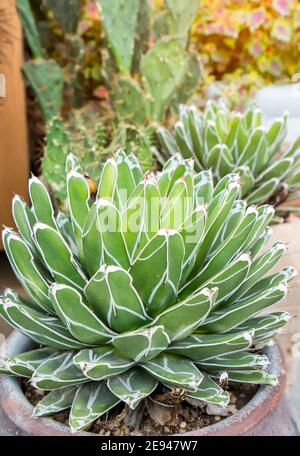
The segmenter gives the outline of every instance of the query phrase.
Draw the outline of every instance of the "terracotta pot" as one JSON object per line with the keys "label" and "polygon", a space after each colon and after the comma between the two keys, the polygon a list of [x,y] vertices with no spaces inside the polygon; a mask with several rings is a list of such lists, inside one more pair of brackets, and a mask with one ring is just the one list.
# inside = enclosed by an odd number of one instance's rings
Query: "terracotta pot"
{"label": "terracotta pot", "polygon": [[[276,344],[266,349],[266,354],[270,359],[272,372],[278,375],[280,382],[278,387],[266,386],[260,387],[258,391],[245,407],[233,415],[211,426],[184,434],[188,436],[248,435],[296,435],[297,431],[289,413],[289,409],[283,394],[286,383],[285,363],[281,351]],[[72,435],[69,428],[49,418],[32,417],[33,407],[25,397],[21,389],[19,380],[13,377],[2,377],[0,381],[0,435],[63,436],[68,436]],[[13,355],[32,348],[32,342],[27,338],[14,330],[7,340],[5,350],[7,355]],[[80,432],[75,435],[96,435],[87,432]]]}

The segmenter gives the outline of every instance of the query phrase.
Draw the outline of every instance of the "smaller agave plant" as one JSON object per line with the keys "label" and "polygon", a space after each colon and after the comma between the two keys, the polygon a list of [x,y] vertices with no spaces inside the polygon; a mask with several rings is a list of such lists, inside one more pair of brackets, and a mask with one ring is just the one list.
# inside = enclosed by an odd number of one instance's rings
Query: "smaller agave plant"
{"label": "smaller agave plant", "polygon": [[70,408],[69,423],[73,431],[88,429],[92,422],[121,402],[127,410],[150,406],[150,396],[165,389],[177,397],[179,387],[181,401],[192,399],[225,406],[230,402],[227,382],[277,385],[276,375],[269,369],[267,356],[258,352],[288,322],[289,314],[279,311],[268,312],[270,307],[285,297],[288,283],[296,273],[289,267],[270,275],[270,271],[278,262],[286,248],[280,241],[260,253],[270,235],[269,224],[275,212],[269,205],[247,207],[245,202],[239,199],[240,187],[238,175],[225,175],[215,186],[210,171],[194,172],[191,161],[185,161],[177,155],[171,158],[157,176],[149,172],[143,175],[137,158],[118,151],[114,158],[107,161],[102,171],[96,196],[90,194],[89,184],[80,172],[73,156],[67,158],[67,187],[70,214],[55,213],[49,196],[42,182],[33,176],[29,182],[31,208],[17,195],[13,201],[13,214],[19,233],[7,227],[3,232],[3,243],[12,267],[28,295],[27,300],[8,288],[0,299],[0,316],[36,343],[31,351],[0,359],[0,374],[21,376],[30,379],[33,386],[50,392],[35,406],[34,416],[50,416]]}
{"label": "smaller agave plant", "polygon": [[261,111],[255,107],[250,107],[244,114],[228,110],[224,103],[209,102],[204,112],[200,112],[193,106],[181,106],[179,121],[175,124],[173,134],[164,128],[160,128],[158,133],[161,144],[168,157],[179,152],[185,158],[193,158],[195,162],[195,167],[197,171],[208,169],[212,170],[215,183],[232,172],[239,174],[241,179],[241,197],[246,199],[248,204],[259,204],[268,203],[277,207],[286,200],[294,199],[300,195],[300,136],[289,149],[281,154],[281,147],[287,134],[286,121],[286,115],[274,121],[269,128],[263,125]]}

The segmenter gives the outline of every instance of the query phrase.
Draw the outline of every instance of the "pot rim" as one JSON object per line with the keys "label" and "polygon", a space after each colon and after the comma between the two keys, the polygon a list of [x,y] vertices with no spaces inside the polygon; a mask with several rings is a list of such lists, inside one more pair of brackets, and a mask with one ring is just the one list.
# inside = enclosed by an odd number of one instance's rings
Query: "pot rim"
{"label": "pot rim", "polygon": [[[251,429],[264,419],[276,406],[284,392],[286,384],[286,367],[283,354],[277,343],[264,348],[264,354],[270,359],[270,371],[278,376],[279,382],[278,386],[261,386],[257,392],[245,406],[234,414],[215,424],[202,428],[180,434],[174,434],[172,435],[191,436],[203,436],[242,435]],[[0,378],[0,406],[7,417],[13,423],[22,431],[30,435],[49,436],[68,436],[72,435],[83,436],[96,436],[98,435],[90,432],[83,431],[72,433],[69,427],[50,418],[44,417],[33,417],[32,414],[34,407],[25,396],[21,388],[21,384],[18,378],[11,376],[4,376]],[[15,329],[5,341],[5,356],[11,356],[32,348],[33,342]]]}

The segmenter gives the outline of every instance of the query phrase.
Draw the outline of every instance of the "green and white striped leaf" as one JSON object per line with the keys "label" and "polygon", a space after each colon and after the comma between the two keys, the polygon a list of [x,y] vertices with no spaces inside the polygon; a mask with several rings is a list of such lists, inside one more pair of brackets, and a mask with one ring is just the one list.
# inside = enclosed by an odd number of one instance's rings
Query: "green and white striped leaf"
{"label": "green and white striped leaf", "polygon": [[72,432],[74,432],[87,429],[92,422],[108,411],[120,402],[120,399],[113,394],[108,388],[104,382],[91,382],[80,386],[76,393],[72,406],[69,419],[69,424],[71,428]]}
{"label": "green and white striped leaf", "polygon": [[80,384],[90,380],[83,374],[81,370],[77,368],[73,361],[75,352],[64,352],[47,360],[38,367],[31,378],[31,382],[34,387],[44,390],[52,390]]}
{"label": "green and white striped leaf", "polygon": [[232,172],[235,167],[235,163],[231,152],[227,145],[223,144],[217,144],[209,150],[207,157],[207,166],[214,169],[214,172],[217,179],[221,178],[227,174]]}
{"label": "green and white striped leaf", "polygon": [[12,206],[12,211],[14,220],[20,234],[25,242],[30,246],[32,250],[35,255],[39,256],[39,253],[35,245],[33,235],[33,227],[36,222],[36,218],[35,216],[25,201],[19,196],[15,195],[13,199]]}
{"label": "green and white striped leaf", "polygon": [[90,203],[90,192],[88,183],[84,176],[77,172],[73,171],[68,174],[67,179],[67,187],[68,201],[71,219],[73,230],[77,243],[78,252],[82,258],[83,252],[82,247],[81,240],[86,219],[89,212]]}
{"label": "green and white striped leaf", "polygon": [[257,283],[261,277],[262,277],[271,269],[276,265],[286,250],[285,244],[279,242],[274,244],[272,248],[258,258],[251,264],[247,278],[244,282],[245,283],[241,282],[239,287],[235,293],[231,296],[226,305],[233,303],[246,293],[249,289]]}
{"label": "green and white striped leaf", "polygon": [[205,288],[200,291],[190,296],[184,300],[168,308],[155,318],[152,324],[155,325],[162,325],[172,341],[184,339],[192,333],[194,329],[202,323],[210,312],[216,299],[219,290],[215,288],[211,290]]}
{"label": "green and white striped leaf", "polygon": [[255,340],[259,337],[264,337],[286,325],[290,320],[292,318],[289,313],[281,311],[283,312],[275,312],[265,315],[257,317],[251,318],[241,325],[234,330],[239,331],[246,331],[250,330],[250,328],[254,330]]}
{"label": "green and white striped leaf", "polygon": [[120,208],[124,207],[128,199],[136,187],[140,182],[143,176],[141,167],[136,157],[132,154],[127,156],[123,149],[119,149],[116,153],[114,159],[115,157],[117,168],[117,182],[115,199],[116,199]]}
{"label": "green and white striped leaf", "polygon": [[140,362],[152,359],[167,348],[171,341],[163,326],[150,326],[152,327],[143,328],[116,336],[113,338],[112,343],[118,351],[136,362]]}
{"label": "green and white striped leaf", "polygon": [[249,166],[239,166],[234,169],[233,172],[239,174],[241,183],[241,197],[244,198],[252,191],[255,186],[256,181],[254,176],[251,170],[250,170]]}
{"label": "green and white striped leaf", "polygon": [[25,352],[15,356],[9,357],[6,360],[6,364],[9,369],[12,373],[16,375],[30,378],[39,365],[43,363],[46,360],[52,357],[57,355],[59,353],[57,350],[46,348],[43,348]]}
{"label": "green and white striped leaf", "polygon": [[100,381],[119,374],[126,371],[135,364],[134,362],[120,354],[112,347],[104,346],[106,347],[100,347],[93,349],[85,349],[80,351],[74,358],[75,365],[83,372],[85,376],[93,380]]}
{"label": "green and white striped leaf", "polygon": [[190,270],[190,266],[194,264],[193,261],[196,254],[202,242],[205,231],[207,212],[205,206],[198,205],[194,210],[190,216],[186,219],[180,228],[180,233],[182,237],[185,247],[185,255],[183,267],[183,274],[187,275],[185,270],[187,269]]}
{"label": "green and white striped leaf", "polygon": [[250,204],[262,204],[268,201],[279,185],[280,181],[278,178],[273,178],[268,181],[266,181],[262,184],[255,190],[251,193],[247,199],[247,203]]}
{"label": "green and white striped leaf", "polygon": [[[241,275],[245,277],[245,273],[251,264],[247,254],[242,254],[235,264],[234,262],[230,267],[229,263],[236,258],[240,251],[242,251],[248,236],[251,232],[257,218],[257,212],[253,207],[249,207],[246,212],[245,216],[241,222],[226,240],[224,243],[222,243],[217,251],[200,271],[190,281],[186,283],[181,292],[183,291],[185,295],[196,290],[213,280],[222,280],[229,276],[234,272],[239,271]],[[228,264],[229,266],[229,270],[225,269]],[[220,300],[223,293],[221,291]],[[226,291],[223,295],[226,296]]]}
{"label": "green and white striped leaf", "polygon": [[239,370],[235,371],[231,369],[228,373],[228,378],[229,382],[246,383],[257,384],[277,386],[278,384],[278,379],[276,375],[268,372],[264,370]]}
{"label": "green and white striped leaf", "polygon": [[33,300],[35,304],[34,306],[37,310],[41,308],[46,311],[53,313],[53,308],[50,300],[48,296],[48,291],[50,283],[49,277],[45,277],[33,256],[31,249],[28,246],[21,238],[10,229],[6,228],[2,233],[2,237],[5,250],[13,270],[22,285]]}
{"label": "green and white striped leaf", "polygon": [[204,372],[204,376],[199,386],[197,391],[193,392],[187,392],[187,396],[207,403],[210,403],[225,407],[228,405],[230,398],[229,392],[225,391],[206,374]]}
{"label": "green and white striped leaf", "polygon": [[[231,210],[239,192],[240,188],[236,174],[234,177],[228,176],[228,183],[225,189],[216,194],[211,201],[208,207],[208,213],[206,227],[206,233],[196,258],[195,266],[193,271],[198,272],[203,264],[210,249],[218,235],[218,234]],[[217,187],[215,189],[216,192]]]}
{"label": "green and white striped leaf", "polygon": [[60,349],[70,349],[81,348],[82,344],[74,339],[59,319],[36,310],[8,299],[0,299],[0,314],[6,321],[36,342],[49,347]]}
{"label": "green and white striped leaf", "polygon": [[263,181],[267,182],[268,181],[273,178],[277,178],[281,180],[285,178],[292,167],[294,163],[294,159],[295,158],[292,157],[288,158],[283,158],[277,161],[272,164],[259,175],[257,179],[257,183],[261,183]]}
{"label": "green and white striped leaf", "polygon": [[74,338],[87,345],[98,345],[108,342],[114,334],[96,315],[84,302],[80,293],[76,290],[68,286],[61,284],[53,284],[49,290],[49,294],[54,307],[58,316]]}
{"label": "green and white striped leaf", "polygon": [[104,199],[97,200],[97,218],[98,228],[101,233],[102,241],[103,242],[104,256],[106,263],[110,265],[115,265],[127,269],[129,266],[129,257],[122,229],[122,223],[120,214],[116,207],[108,200]]}
{"label": "green and white striped leaf", "polygon": [[211,170],[206,170],[208,171],[203,171],[196,175],[194,179],[195,193],[195,197],[198,205],[199,204],[204,205],[210,203],[211,199],[212,199],[214,186],[213,181],[213,176]]}
{"label": "green and white striped leaf", "polygon": [[47,267],[57,282],[72,286],[80,291],[83,290],[86,283],[86,278],[79,265],[76,261],[71,250],[60,233],[49,226],[39,223],[34,226],[34,235],[40,252]]}
{"label": "green and white striped leaf", "polygon": [[129,198],[125,207],[121,215],[122,219],[122,227],[130,261],[132,262],[138,253],[160,229],[160,214],[161,204],[158,186],[153,174],[146,174],[140,184],[135,189]]}
{"label": "green and white striped leaf", "polygon": [[[229,298],[231,294],[241,286],[245,280],[249,272],[251,262],[249,254],[243,254],[227,266],[220,272],[213,276],[208,281],[203,284],[199,284],[199,288],[206,287],[210,289],[217,288],[219,290],[217,299],[215,304],[217,305],[223,301]],[[180,297],[184,297],[189,295],[191,290],[198,286],[197,279],[191,283],[192,287],[189,287],[185,289],[180,293]]]}
{"label": "green and white striped leaf", "polygon": [[167,385],[174,386],[191,391],[196,391],[203,379],[203,375],[190,360],[171,353],[166,353],[158,356],[154,359],[141,364],[144,369],[161,382]]}
{"label": "green and white striped leaf", "polygon": [[195,361],[199,361],[205,359],[215,358],[215,357],[234,353],[246,350],[252,345],[253,339],[253,332],[247,328],[238,333],[222,334],[211,334],[207,335],[203,334],[194,334],[190,336],[183,341],[173,343],[167,350],[189,358]]}
{"label": "green and white striped leaf", "polygon": [[287,290],[287,285],[281,284],[274,287],[268,288],[263,291],[256,294],[242,302],[238,302],[232,305],[224,311],[219,311],[213,312],[203,325],[199,327],[199,330],[203,332],[215,332],[220,333],[227,332],[238,326],[249,318],[256,315],[256,314],[278,302],[285,297]]}
{"label": "green and white striped leaf", "polygon": [[54,229],[58,229],[57,228],[54,211],[50,197],[44,185],[39,179],[34,176],[33,175],[29,181],[29,193],[32,205],[32,209],[36,219],[39,222],[48,225]]}
{"label": "green and white striped leaf", "polygon": [[133,285],[139,294],[146,308],[147,314],[148,312],[152,317],[174,302],[176,296],[181,277],[185,251],[182,238],[179,233],[173,230],[160,230],[157,235],[153,237],[140,253],[134,262],[129,271],[133,279]]}
{"label": "green and white striped leaf", "polygon": [[90,276],[93,276],[104,263],[104,254],[103,243],[101,233],[99,229],[98,216],[97,203],[95,202],[91,207],[87,216],[83,231],[81,240],[85,266]]}
{"label": "green and white striped leaf", "polygon": [[199,368],[204,370],[208,372],[218,369],[226,370],[228,372],[231,370],[241,369],[245,370],[252,369],[265,369],[269,365],[269,361],[267,357],[263,355],[256,354],[244,352],[239,352],[237,353],[232,353],[228,355],[223,355],[208,359],[209,360],[204,359],[196,363]]}
{"label": "green and white striped leaf", "polygon": [[277,287],[281,285],[287,286],[288,282],[298,275],[296,269],[292,267],[287,267],[276,273],[270,276],[265,277],[262,279],[256,282],[256,284],[251,288],[241,297],[236,301],[240,303],[248,300],[252,297],[260,293],[264,292],[273,287]]}
{"label": "green and white striped leaf", "polygon": [[78,388],[77,386],[72,386],[50,391],[35,407],[32,415],[37,417],[48,416],[52,416],[71,407],[76,392]]}
{"label": "green and white striped leaf", "polygon": [[62,212],[58,212],[56,219],[57,227],[58,225],[59,230],[69,246],[70,246],[72,252],[77,258],[78,256],[78,251],[71,221],[70,220],[66,215],[66,214]]}
{"label": "green and white striped leaf", "polygon": [[110,201],[114,201],[115,191],[116,191],[117,179],[118,171],[116,162],[114,158],[109,158],[106,162],[102,170],[97,193],[97,200],[106,199]]}
{"label": "green and white striped leaf", "polygon": [[118,332],[122,332],[132,330],[142,325],[145,325],[149,320],[140,297],[132,284],[132,278],[129,273],[120,267],[103,265],[95,275],[90,279],[85,288],[85,295],[90,306],[100,318],[114,330]]}
{"label": "green and white striped leaf", "polygon": [[193,210],[194,200],[194,193],[193,180],[191,175],[187,175],[182,177],[175,182],[173,187],[170,191],[168,196],[165,200],[162,206],[161,217],[161,228],[166,229],[170,229],[179,230],[185,221],[191,214]]}
{"label": "green and white striped leaf", "polygon": [[131,409],[135,409],[138,405],[144,398],[148,396],[154,391],[158,384],[158,380],[157,380],[142,369],[137,367],[135,367],[122,374],[112,378],[108,379],[107,385],[111,392],[121,400],[127,404]]}

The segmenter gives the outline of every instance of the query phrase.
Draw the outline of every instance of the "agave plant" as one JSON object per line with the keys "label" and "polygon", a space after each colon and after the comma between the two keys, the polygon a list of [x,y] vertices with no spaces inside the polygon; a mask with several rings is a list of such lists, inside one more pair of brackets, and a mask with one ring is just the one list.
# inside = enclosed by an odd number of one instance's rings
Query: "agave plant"
{"label": "agave plant", "polygon": [[287,312],[262,313],[285,296],[288,283],[296,271],[289,266],[278,273],[266,276],[283,254],[285,247],[280,241],[264,253],[260,253],[270,234],[269,224],[274,212],[271,206],[249,207],[239,198],[240,187],[238,175],[228,174],[215,185],[210,171],[194,172],[191,162],[174,155],[159,174],[146,173],[143,177],[138,159],[120,152],[106,162],[100,178],[96,198],[91,198],[88,182],[78,171],[74,157],[69,155],[67,183],[70,218],[61,213],[55,214],[45,187],[35,176],[28,181],[32,208],[16,195],[13,201],[13,213],[19,234],[6,227],[3,232],[3,242],[13,270],[29,296],[28,301],[8,288],[1,299],[0,313],[5,320],[39,345],[34,350],[0,360],[0,373],[30,378],[33,386],[50,392],[35,406],[35,416],[53,415],[70,407],[69,425],[73,431],[88,428],[93,421],[121,402],[133,410],[157,388],[181,389],[182,397],[225,406],[230,401],[225,381],[261,384],[277,384],[277,378],[268,368],[268,358],[255,350],[264,346],[289,319]]}
{"label": "agave plant", "polygon": [[286,200],[296,198],[300,193],[300,136],[290,148],[283,153],[279,153],[286,135],[286,115],[274,121],[268,129],[262,124],[262,112],[255,107],[250,107],[244,114],[229,111],[223,103],[210,102],[203,114],[194,107],[181,106],[180,119],[175,125],[173,134],[164,128],[159,128],[159,137],[165,152],[169,155],[179,152],[186,158],[194,158],[196,170],[212,169],[215,182],[230,173],[238,173],[241,178],[241,196],[247,200],[248,204],[260,204],[269,203],[277,207]]}

